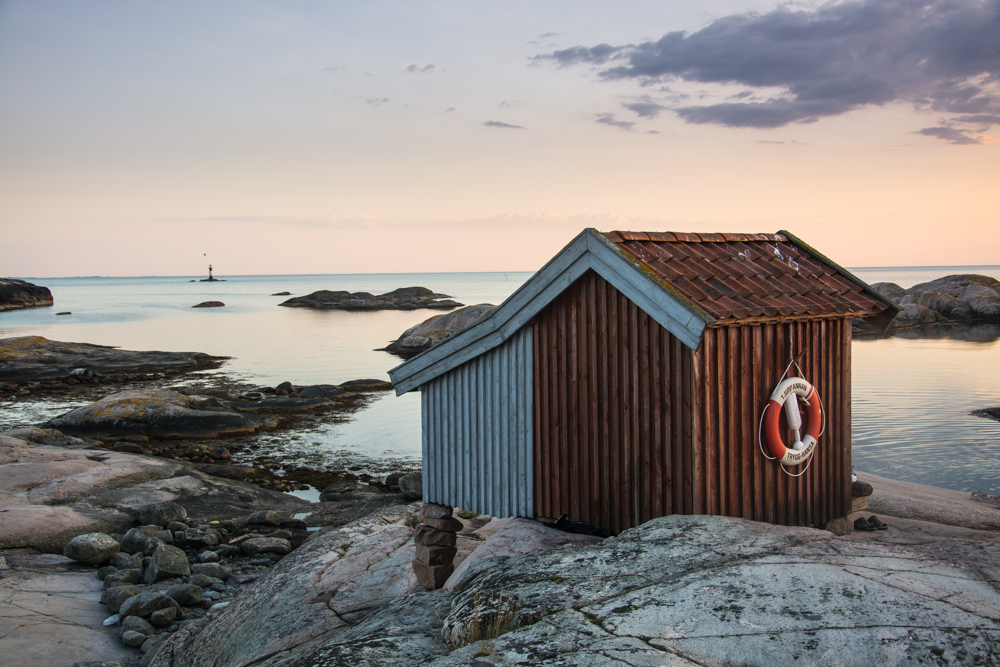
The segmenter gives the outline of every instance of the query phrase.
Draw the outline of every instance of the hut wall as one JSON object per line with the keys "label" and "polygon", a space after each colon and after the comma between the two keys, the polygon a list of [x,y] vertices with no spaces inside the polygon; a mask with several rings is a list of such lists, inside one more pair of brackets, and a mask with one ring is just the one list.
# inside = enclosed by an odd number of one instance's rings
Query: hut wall
{"label": "hut wall", "polygon": [[[848,319],[816,319],[802,322],[730,326],[706,329],[702,346],[694,355],[696,390],[695,423],[695,513],[734,516],[785,525],[816,525],[850,513],[851,437],[851,327]],[[760,415],[791,358],[803,351],[807,350],[798,365],[820,395],[826,416],[825,432],[820,436],[810,468],[801,477],[792,477],[782,472],[777,462],[764,459],[757,442]],[[802,465],[788,468],[794,474],[801,472]]]}
{"label": "hut wall", "polygon": [[532,419],[531,412],[532,382],[532,327],[524,327],[501,345],[421,386],[423,477],[424,500],[462,508],[496,517],[517,516],[532,516]]}
{"label": "hut wall", "polygon": [[616,532],[662,515],[693,512],[692,408],[693,386],[692,351],[596,273],[590,270],[545,308],[533,321],[534,349],[534,482],[535,516],[555,517],[562,515]]}

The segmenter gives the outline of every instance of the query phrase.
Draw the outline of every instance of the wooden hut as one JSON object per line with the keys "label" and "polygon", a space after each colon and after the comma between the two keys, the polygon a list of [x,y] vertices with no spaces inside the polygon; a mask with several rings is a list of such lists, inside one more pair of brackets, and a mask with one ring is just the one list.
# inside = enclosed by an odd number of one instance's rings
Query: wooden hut
{"label": "wooden hut", "polygon": [[[817,525],[851,513],[851,319],[862,318],[883,331],[899,309],[860,280],[789,233],[766,234],[602,233],[588,228],[485,319],[390,371],[397,393],[421,390],[424,500],[496,516],[556,517],[561,515],[616,532],[668,514],[707,514],[733,516],[787,525]],[[763,455],[758,439],[762,410],[790,362],[796,358],[802,373],[822,396],[825,426],[810,464],[785,469]]]}

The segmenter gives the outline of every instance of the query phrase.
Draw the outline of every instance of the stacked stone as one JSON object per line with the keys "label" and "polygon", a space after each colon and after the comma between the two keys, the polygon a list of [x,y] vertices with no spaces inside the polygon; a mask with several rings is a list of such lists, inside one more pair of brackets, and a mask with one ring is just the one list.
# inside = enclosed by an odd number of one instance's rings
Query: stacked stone
{"label": "stacked stone", "polygon": [[457,533],[465,526],[452,516],[453,511],[451,507],[434,503],[424,503],[422,510],[417,516],[419,523],[415,535],[416,557],[412,562],[413,569],[422,586],[432,590],[440,588],[454,571],[454,558],[457,552]]}

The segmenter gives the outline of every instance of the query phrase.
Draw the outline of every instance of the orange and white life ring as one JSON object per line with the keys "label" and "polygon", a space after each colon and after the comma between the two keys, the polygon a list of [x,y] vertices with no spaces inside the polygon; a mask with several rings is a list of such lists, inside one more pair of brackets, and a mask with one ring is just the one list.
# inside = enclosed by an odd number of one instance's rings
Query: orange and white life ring
{"label": "orange and white life ring", "polygon": [[[763,417],[764,434],[769,451],[780,463],[788,465],[797,465],[806,461],[814,450],[822,428],[823,417],[820,397],[813,386],[803,378],[791,377],[779,383],[771,395]],[[782,407],[785,408],[789,428],[793,429],[796,441],[789,448],[784,444],[779,424]],[[801,436],[802,421],[799,405],[800,397],[807,403],[807,427],[805,436]]]}

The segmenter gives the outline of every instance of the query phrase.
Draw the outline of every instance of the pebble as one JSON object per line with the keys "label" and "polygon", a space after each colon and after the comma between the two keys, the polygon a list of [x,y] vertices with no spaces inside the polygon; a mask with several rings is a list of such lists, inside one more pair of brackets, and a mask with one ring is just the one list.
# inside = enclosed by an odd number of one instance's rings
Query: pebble
{"label": "pebble", "polygon": [[119,622],[121,618],[120,614],[116,613],[109,617],[103,621],[103,626],[110,626],[115,624]]}

